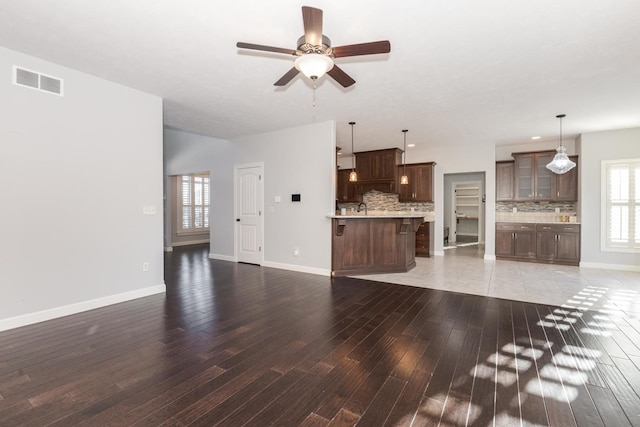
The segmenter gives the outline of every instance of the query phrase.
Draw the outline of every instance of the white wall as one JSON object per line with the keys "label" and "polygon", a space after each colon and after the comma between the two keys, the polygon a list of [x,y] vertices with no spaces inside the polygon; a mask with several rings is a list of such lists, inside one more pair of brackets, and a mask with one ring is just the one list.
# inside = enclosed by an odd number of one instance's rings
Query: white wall
{"label": "white wall", "polygon": [[640,254],[613,252],[600,251],[601,210],[601,160],[640,158],[640,128],[581,134],[580,143],[580,175],[582,188],[586,190],[581,192],[581,266],[640,269]]}
{"label": "white wall", "polygon": [[[162,210],[162,99],[4,48],[0,48],[0,139],[2,146],[0,165],[3,207],[0,211],[0,232],[2,236],[0,260],[0,329],[6,329],[152,293],[163,292]],[[62,97],[11,84],[13,64],[65,80]],[[143,206],[154,205],[159,214],[143,216]],[[142,264],[149,261],[150,271],[143,273]]]}
{"label": "white wall", "polygon": [[[264,219],[265,233],[263,265],[329,275],[331,267],[331,221],[325,217],[333,212],[335,205],[335,123],[331,121],[226,141],[169,129],[165,130],[165,175],[177,174],[186,169],[209,169],[211,174],[211,258],[234,260],[234,232],[235,228],[234,205],[234,164],[264,163],[264,193],[265,206]],[[301,203],[290,202],[293,193],[301,194]],[[275,196],[281,196],[282,203],[274,203]],[[293,248],[299,248],[299,256],[293,256]]]}

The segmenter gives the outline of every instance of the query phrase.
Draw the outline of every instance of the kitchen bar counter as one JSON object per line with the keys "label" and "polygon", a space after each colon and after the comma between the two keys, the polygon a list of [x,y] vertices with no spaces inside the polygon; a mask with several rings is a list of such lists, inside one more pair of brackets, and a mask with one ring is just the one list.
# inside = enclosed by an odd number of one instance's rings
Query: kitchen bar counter
{"label": "kitchen bar counter", "polygon": [[431,213],[407,212],[371,212],[348,215],[328,215],[332,220],[332,276],[339,276],[382,273],[405,272],[415,267],[416,232],[423,222],[433,221]]}

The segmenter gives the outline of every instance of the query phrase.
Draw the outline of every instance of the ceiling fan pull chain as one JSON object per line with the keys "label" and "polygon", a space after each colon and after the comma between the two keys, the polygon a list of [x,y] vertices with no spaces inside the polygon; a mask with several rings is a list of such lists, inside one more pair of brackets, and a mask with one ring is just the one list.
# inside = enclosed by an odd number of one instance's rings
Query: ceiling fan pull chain
{"label": "ceiling fan pull chain", "polygon": [[316,105],[316,83],[314,79],[313,88],[313,95],[312,106],[315,107]]}

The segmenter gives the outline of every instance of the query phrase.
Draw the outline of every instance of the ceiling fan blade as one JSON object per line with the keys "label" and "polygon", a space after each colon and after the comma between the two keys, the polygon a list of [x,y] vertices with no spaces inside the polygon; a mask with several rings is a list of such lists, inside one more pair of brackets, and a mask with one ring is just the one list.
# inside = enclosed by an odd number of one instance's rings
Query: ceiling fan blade
{"label": "ceiling fan blade", "polygon": [[312,45],[317,46],[323,45],[322,43],[323,10],[303,5],[302,11],[305,34],[305,42]]}
{"label": "ceiling fan blade", "polygon": [[290,82],[299,72],[298,68],[293,67],[275,83],[274,82],[274,86],[284,86]]}
{"label": "ceiling fan blade", "polygon": [[389,53],[390,51],[390,43],[387,39],[383,41],[379,41],[359,44],[341,46],[332,48],[332,53],[335,58],[374,54]]}
{"label": "ceiling fan blade", "polygon": [[336,64],[326,73],[330,76],[335,80],[341,85],[346,88],[354,84],[355,80],[353,79],[340,68]]}
{"label": "ceiling fan blade", "polygon": [[288,54],[292,55],[296,55],[296,50],[275,47],[255,44],[239,42],[235,45],[239,48],[250,49],[255,50],[272,52]]}

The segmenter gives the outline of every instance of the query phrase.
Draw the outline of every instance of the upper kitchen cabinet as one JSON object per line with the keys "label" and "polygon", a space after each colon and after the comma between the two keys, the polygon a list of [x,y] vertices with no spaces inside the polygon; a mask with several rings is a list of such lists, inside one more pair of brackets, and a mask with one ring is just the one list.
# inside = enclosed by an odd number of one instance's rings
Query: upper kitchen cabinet
{"label": "upper kitchen cabinet", "polygon": [[427,162],[429,163],[406,164],[406,174],[408,178],[408,184],[404,185],[399,184],[400,178],[405,170],[405,166],[398,166],[398,172],[397,185],[399,196],[399,202],[433,202],[433,174],[434,162]]}
{"label": "upper kitchen cabinet", "polygon": [[515,200],[522,201],[550,201],[555,200],[556,194],[556,178],[554,173],[546,169],[546,165],[553,160],[554,152],[533,152],[529,153],[513,153],[515,159],[514,168],[515,179],[514,180]]}
{"label": "upper kitchen cabinet", "polygon": [[401,162],[402,150],[396,148],[388,149],[363,152],[355,153],[356,161],[356,167],[359,182],[376,181],[395,181],[396,167]]}
{"label": "upper kitchen cabinet", "polygon": [[337,171],[337,186],[336,197],[337,201],[341,203],[356,202],[360,202],[357,192],[356,183],[350,182],[349,179],[349,175],[352,169],[341,169]]}
{"label": "upper kitchen cabinet", "polygon": [[496,201],[508,201],[513,200],[514,192],[514,161],[498,161],[496,164]]}
{"label": "upper kitchen cabinet", "polygon": [[577,164],[574,168],[564,174],[556,175],[556,191],[555,200],[560,201],[578,201],[578,156],[569,156],[572,161]]}

